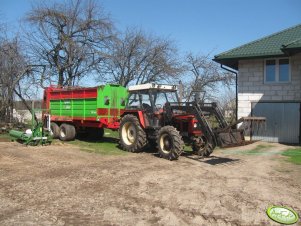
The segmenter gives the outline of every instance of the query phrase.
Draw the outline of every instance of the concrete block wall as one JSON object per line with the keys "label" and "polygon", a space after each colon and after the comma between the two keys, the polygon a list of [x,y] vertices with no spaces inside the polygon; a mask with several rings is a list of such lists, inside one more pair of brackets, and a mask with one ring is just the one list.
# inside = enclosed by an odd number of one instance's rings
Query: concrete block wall
{"label": "concrete block wall", "polygon": [[291,82],[287,83],[283,83],[267,84],[264,83],[264,59],[244,60],[239,60],[238,87],[238,118],[251,115],[251,103],[261,101],[284,101],[282,102],[291,101],[301,101],[301,54],[298,54],[290,57]]}

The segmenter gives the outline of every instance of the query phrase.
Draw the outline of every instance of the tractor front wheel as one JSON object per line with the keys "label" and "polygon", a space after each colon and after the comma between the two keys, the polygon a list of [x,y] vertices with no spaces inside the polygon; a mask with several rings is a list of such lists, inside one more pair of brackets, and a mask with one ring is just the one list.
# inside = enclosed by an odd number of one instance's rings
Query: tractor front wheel
{"label": "tractor front wheel", "polygon": [[172,126],[164,126],[159,130],[157,139],[158,151],[161,157],[170,160],[176,160],[180,156],[183,151],[184,143],[181,136],[177,130]]}
{"label": "tractor front wheel", "polygon": [[200,137],[195,140],[192,145],[193,153],[202,157],[206,157],[210,156],[210,155],[213,151],[213,147],[207,140],[204,136],[202,137]]}
{"label": "tractor front wheel", "polygon": [[142,128],[138,119],[135,115],[129,114],[123,117],[120,123],[119,133],[120,141],[120,145],[122,149],[131,152],[138,152],[140,151],[146,146],[147,142],[146,134],[144,130]]}

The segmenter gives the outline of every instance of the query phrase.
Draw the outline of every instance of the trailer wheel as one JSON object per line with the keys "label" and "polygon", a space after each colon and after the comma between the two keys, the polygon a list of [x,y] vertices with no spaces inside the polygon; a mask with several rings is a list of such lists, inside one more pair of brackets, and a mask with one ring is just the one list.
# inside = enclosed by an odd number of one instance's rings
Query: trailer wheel
{"label": "trailer wheel", "polygon": [[51,122],[51,126],[50,124],[51,129],[53,136],[52,134],[53,139],[55,139],[59,138],[60,130],[60,128],[57,123]]}
{"label": "trailer wheel", "polygon": [[199,137],[198,139],[193,142],[192,147],[194,154],[196,154],[202,157],[206,157],[210,156],[210,155],[213,151],[213,146],[209,143],[205,137]]}
{"label": "trailer wheel", "polygon": [[169,160],[176,160],[180,156],[183,151],[184,143],[181,136],[177,130],[172,126],[164,126],[159,130],[157,139],[158,151],[161,157],[162,157]]}
{"label": "trailer wheel", "polygon": [[65,141],[69,141],[74,139],[76,135],[76,131],[74,126],[69,124],[63,123],[60,127],[60,131],[59,136],[60,140]]}
{"label": "trailer wheel", "polygon": [[121,120],[119,131],[120,143],[121,148],[124,150],[132,152],[138,152],[142,150],[146,145],[147,143],[146,134],[144,130],[142,128],[137,117],[131,114],[129,114],[124,116]]}

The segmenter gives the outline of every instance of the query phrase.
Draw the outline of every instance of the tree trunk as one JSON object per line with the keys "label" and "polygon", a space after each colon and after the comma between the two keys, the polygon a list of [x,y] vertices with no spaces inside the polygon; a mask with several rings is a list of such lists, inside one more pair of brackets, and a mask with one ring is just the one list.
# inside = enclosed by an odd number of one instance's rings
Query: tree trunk
{"label": "tree trunk", "polygon": [[63,70],[59,70],[58,87],[59,86],[63,86],[64,84],[64,71]]}
{"label": "tree trunk", "polygon": [[14,90],[15,94],[20,98],[22,102],[31,113],[31,114],[35,114],[33,115],[36,122],[38,121],[35,113],[33,112],[31,107],[22,96],[20,93],[19,94],[15,88]]}

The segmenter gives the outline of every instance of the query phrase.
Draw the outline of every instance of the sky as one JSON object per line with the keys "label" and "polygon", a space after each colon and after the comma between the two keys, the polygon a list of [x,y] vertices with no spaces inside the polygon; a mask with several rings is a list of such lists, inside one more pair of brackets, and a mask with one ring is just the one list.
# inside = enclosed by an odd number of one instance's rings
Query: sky
{"label": "sky", "polygon": [[[129,27],[137,27],[158,36],[174,40],[175,44],[179,47],[180,53],[184,54],[188,52],[192,52],[198,54],[209,54],[212,56],[257,39],[284,29],[301,23],[301,0],[96,0],[110,15],[118,29],[123,30]],[[0,19],[8,23],[10,31],[13,33],[19,30],[19,22],[26,14],[37,0],[0,0]]]}

